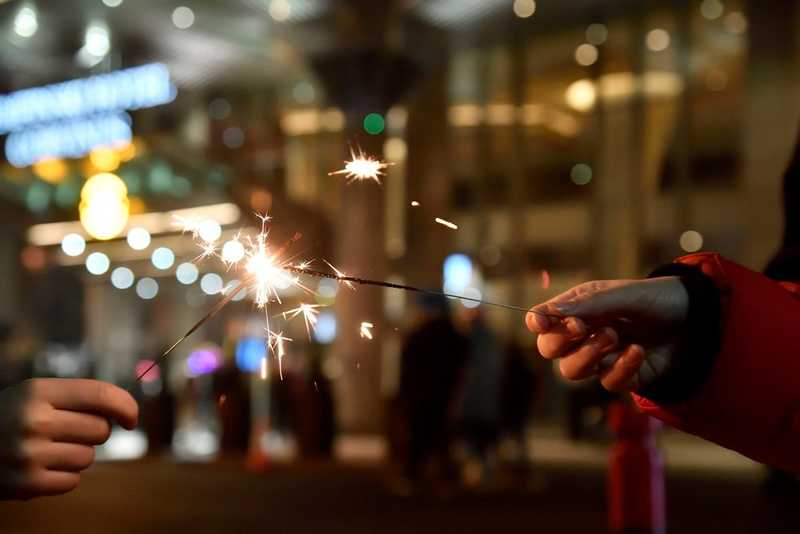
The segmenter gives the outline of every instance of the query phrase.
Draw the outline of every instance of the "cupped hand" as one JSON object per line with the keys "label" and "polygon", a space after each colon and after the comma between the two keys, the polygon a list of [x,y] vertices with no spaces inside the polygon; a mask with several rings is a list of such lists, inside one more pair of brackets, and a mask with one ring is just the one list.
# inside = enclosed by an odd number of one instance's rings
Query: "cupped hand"
{"label": "cupped hand", "polygon": [[604,387],[612,391],[636,390],[649,384],[665,373],[672,363],[683,340],[689,302],[687,291],[678,277],[662,277],[644,280],[624,280],[594,281],[581,284],[532,309],[526,316],[527,327],[538,336],[537,345],[541,354],[547,359],[558,359],[561,372],[567,379],[578,380],[598,375]]}
{"label": "cupped hand", "polygon": [[104,443],[110,435],[112,422],[117,422],[127,429],[135,428],[138,417],[138,407],[131,395],[117,386],[99,381],[82,379],[31,379],[0,392],[0,499],[26,499],[34,497],[63,494],[75,488],[80,480],[80,473],[94,462],[94,446]]}

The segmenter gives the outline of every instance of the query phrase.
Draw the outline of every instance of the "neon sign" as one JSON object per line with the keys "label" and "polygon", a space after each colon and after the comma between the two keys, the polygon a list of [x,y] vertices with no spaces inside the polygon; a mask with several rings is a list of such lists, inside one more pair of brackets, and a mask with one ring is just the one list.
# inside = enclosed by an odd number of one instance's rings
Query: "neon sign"
{"label": "neon sign", "polygon": [[131,119],[124,111],[153,107],[171,102],[176,97],[176,89],[170,80],[166,65],[155,63],[101,75],[41,87],[22,90],[0,97],[0,134],[9,134],[6,144],[6,157],[11,164],[18,167],[27,166],[45,157],[81,157],[96,147],[129,141],[131,137]]}

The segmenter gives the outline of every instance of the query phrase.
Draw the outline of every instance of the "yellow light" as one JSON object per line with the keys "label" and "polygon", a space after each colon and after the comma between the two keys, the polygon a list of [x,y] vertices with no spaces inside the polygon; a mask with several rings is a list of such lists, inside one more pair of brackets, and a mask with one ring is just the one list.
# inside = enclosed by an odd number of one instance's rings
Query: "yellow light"
{"label": "yellow light", "polygon": [[579,111],[588,111],[594,106],[596,98],[596,92],[594,83],[586,78],[572,83],[568,88],[566,92],[566,100],[569,106]]}
{"label": "yellow light", "polygon": [[81,223],[88,234],[97,239],[106,240],[119,236],[123,231],[127,223],[130,211],[130,205],[125,184],[118,176],[110,173],[101,173],[90,178],[84,185],[81,192],[81,202],[79,206]]}
{"label": "yellow light", "polygon": [[114,149],[107,147],[100,147],[92,150],[89,157],[91,162],[98,170],[108,172],[116,170],[120,164],[120,158]]}
{"label": "yellow light", "polygon": [[138,215],[143,214],[147,212],[147,207],[145,203],[141,198],[137,197],[129,197],[129,211],[131,215]]}
{"label": "yellow light", "polygon": [[130,142],[120,146],[115,147],[117,156],[120,161],[125,162],[129,161],[135,158],[137,154],[137,147],[134,142]]}
{"label": "yellow light", "polygon": [[68,172],[68,168],[66,164],[62,159],[56,158],[46,158],[39,161],[33,165],[33,170],[36,175],[46,182],[56,184],[61,182]]}

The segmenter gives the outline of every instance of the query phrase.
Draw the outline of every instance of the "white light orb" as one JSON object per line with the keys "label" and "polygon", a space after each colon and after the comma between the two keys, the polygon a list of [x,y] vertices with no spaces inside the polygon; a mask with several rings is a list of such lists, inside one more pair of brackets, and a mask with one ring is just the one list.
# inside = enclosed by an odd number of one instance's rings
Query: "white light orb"
{"label": "white light orb", "polygon": [[128,289],[133,285],[135,278],[133,271],[126,267],[117,267],[112,271],[110,279],[113,286],[118,289]]}
{"label": "white light orb", "polygon": [[191,285],[198,279],[199,275],[199,271],[197,267],[192,263],[181,263],[177,268],[176,273],[176,277],[178,281],[182,284],[187,285]]}
{"label": "white light orb", "polygon": [[152,265],[160,270],[165,270],[170,268],[174,264],[175,256],[172,250],[166,247],[159,247],[153,251],[151,258]]}
{"label": "white light orb", "polygon": [[158,295],[159,287],[157,281],[150,277],[146,277],[139,280],[136,285],[136,294],[144,300],[149,300],[154,298]]}
{"label": "white light orb", "polygon": [[218,274],[214,273],[207,273],[202,277],[200,282],[200,286],[203,292],[209,295],[214,295],[219,293],[223,288],[223,280]]}
{"label": "white light orb", "polygon": [[80,256],[85,251],[86,245],[85,239],[77,233],[70,233],[63,237],[61,244],[62,251],[67,255],[73,257]]}
{"label": "white light orb", "polygon": [[107,255],[101,252],[93,252],[87,256],[85,264],[88,272],[94,275],[101,275],[107,272],[110,266],[110,261]]}
{"label": "white light orb", "polygon": [[146,229],[139,227],[134,227],[127,233],[127,242],[130,247],[135,250],[144,250],[151,244],[151,234]]}

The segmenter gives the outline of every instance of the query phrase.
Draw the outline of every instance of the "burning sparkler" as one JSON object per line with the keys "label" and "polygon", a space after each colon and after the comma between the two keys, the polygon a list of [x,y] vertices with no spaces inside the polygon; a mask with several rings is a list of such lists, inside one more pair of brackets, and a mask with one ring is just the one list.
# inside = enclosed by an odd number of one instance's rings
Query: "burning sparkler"
{"label": "burning sparkler", "polygon": [[[354,288],[354,284],[367,285],[430,294],[479,303],[527,313],[537,313],[521,307],[485,301],[481,299],[430,290],[412,286],[348,276],[326,261],[333,273],[310,269],[310,262],[293,263],[287,252],[290,245],[301,237],[298,233],[286,244],[279,247],[268,241],[270,216],[259,216],[261,223],[260,232],[255,236],[239,234],[222,247],[221,261],[229,269],[244,269],[246,275],[232,290],[223,292],[224,296],[213,306],[211,310],[137,376],[139,381],[167,357],[172,351],[206,322],[218,313],[242,291],[248,291],[252,296],[257,307],[265,311],[267,346],[278,356],[279,368],[282,378],[282,360],[285,354],[285,342],[293,341],[281,332],[272,331],[270,324],[270,316],[267,309],[271,303],[282,304],[280,292],[293,286],[310,294],[316,294],[300,280],[300,276],[330,279]],[[221,229],[217,223],[209,224],[187,220],[176,220],[177,224],[196,238],[203,253],[201,257],[216,256],[217,241],[221,236]],[[292,319],[302,315],[309,337],[317,323],[319,305],[304,304],[282,313],[284,319]],[[372,322],[361,322],[360,335],[366,339],[373,339]],[[267,378],[266,356],[261,363],[261,378]],[[559,320],[561,317],[542,314]]]}
{"label": "burning sparkler", "polygon": [[373,180],[379,184],[381,183],[380,177],[385,174],[384,170],[393,164],[384,162],[366,154],[360,149],[356,152],[351,147],[351,160],[345,162],[345,167],[343,169],[329,173],[329,175],[345,175],[349,184],[355,181]]}

